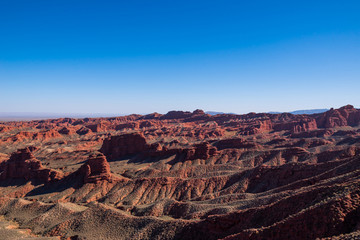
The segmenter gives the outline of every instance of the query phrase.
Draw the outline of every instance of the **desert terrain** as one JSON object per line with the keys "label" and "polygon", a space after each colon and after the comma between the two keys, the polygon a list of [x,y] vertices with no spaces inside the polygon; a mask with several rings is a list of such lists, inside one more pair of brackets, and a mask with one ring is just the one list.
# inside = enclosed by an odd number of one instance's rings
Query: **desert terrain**
{"label": "desert terrain", "polygon": [[360,110],[348,105],[337,109],[331,109],[323,113],[295,115],[288,113],[271,114],[267,113],[251,113],[243,115],[227,114],[210,115],[201,110],[191,112],[173,111],[163,114],[134,115],[108,118],[65,118],[41,120],[0,122],[0,235],[5,239],[225,239],[261,240],[260,239],[360,239]]}

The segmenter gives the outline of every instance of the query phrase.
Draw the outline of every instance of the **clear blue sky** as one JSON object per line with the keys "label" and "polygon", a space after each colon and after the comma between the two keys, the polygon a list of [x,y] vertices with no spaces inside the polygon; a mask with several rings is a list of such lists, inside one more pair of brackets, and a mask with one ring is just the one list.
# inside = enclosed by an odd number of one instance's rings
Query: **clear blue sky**
{"label": "clear blue sky", "polygon": [[156,0],[152,1],[32,0],[0,0],[0,112],[105,113],[129,114],[134,113],[166,112],[170,110],[191,110],[198,109],[243,113],[254,111],[258,112],[337,107],[350,103],[360,108],[360,1],[318,1],[208,1],[182,1]]}

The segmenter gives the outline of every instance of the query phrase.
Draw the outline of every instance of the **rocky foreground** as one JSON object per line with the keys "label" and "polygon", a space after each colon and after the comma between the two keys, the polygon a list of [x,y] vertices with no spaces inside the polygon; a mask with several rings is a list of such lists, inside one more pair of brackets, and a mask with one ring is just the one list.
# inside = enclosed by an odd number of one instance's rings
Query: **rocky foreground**
{"label": "rocky foreground", "polygon": [[192,112],[173,111],[165,114],[134,115],[112,118],[73,119],[69,118],[20,122],[4,122],[0,124],[0,214],[8,221],[16,221],[21,228],[31,229],[33,235],[66,239],[280,239],[360,239],[360,110],[350,105],[318,114],[306,115],[251,113],[244,115],[209,115],[200,110]]}

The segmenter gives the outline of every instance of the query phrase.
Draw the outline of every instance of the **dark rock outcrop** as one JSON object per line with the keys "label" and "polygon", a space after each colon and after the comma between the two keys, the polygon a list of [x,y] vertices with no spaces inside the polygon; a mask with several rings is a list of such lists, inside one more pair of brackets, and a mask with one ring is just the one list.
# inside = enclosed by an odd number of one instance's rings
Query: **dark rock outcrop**
{"label": "dark rock outcrop", "polygon": [[124,157],[124,156],[134,154],[141,153],[149,149],[149,145],[146,143],[146,139],[145,138],[142,134],[132,133],[130,134],[125,134],[116,136],[112,136],[109,138],[104,140],[103,144],[100,150],[107,158],[112,159],[118,159]]}
{"label": "dark rock outcrop", "polygon": [[233,139],[228,139],[220,140],[214,144],[217,148],[219,150],[235,148],[235,149],[244,148],[256,148],[260,147],[258,144],[251,142],[245,140],[241,138],[231,138]]}

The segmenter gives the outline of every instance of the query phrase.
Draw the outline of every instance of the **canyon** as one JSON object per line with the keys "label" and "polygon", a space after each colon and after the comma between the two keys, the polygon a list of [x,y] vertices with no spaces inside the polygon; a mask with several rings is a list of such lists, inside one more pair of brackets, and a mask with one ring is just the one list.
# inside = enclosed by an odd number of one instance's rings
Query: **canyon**
{"label": "canyon", "polygon": [[352,239],[360,237],[360,110],[348,105],[343,107],[316,114],[267,113],[225,114],[210,115],[201,110],[191,112],[171,111],[166,114],[133,115],[105,118],[65,118],[25,121],[0,122],[0,214],[5,221],[16,221],[20,228],[31,230],[32,234],[49,239],[243,239]]}

